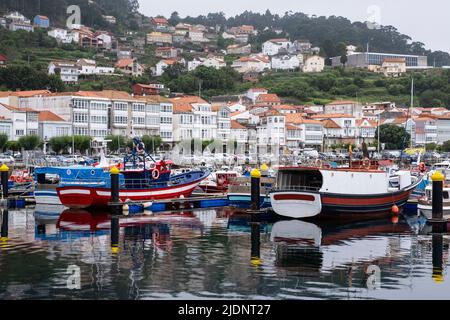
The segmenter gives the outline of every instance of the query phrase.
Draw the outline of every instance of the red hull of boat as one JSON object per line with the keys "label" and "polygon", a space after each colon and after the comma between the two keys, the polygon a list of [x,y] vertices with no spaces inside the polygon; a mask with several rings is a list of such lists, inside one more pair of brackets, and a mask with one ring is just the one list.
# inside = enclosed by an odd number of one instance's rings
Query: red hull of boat
{"label": "red hull of boat", "polygon": [[[57,192],[62,204],[67,207],[76,209],[93,208],[108,208],[108,205],[111,200],[111,190],[107,188],[85,187],[75,186],[57,188]],[[143,189],[134,189],[120,190],[119,197],[123,203],[127,200],[136,201],[146,201],[177,198],[182,196],[189,197],[198,185],[200,181],[196,181],[188,184],[163,188]]]}

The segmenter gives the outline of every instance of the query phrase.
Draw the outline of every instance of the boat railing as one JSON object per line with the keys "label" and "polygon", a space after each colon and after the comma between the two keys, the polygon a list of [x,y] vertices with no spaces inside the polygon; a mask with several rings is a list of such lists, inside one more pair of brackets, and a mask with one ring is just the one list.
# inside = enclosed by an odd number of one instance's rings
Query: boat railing
{"label": "boat railing", "polygon": [[321,188],[320,187],[302,186],[280,186],[282,187],[278,187],[272,188],[271,192],[314,192],[314,193],[319,192]]}

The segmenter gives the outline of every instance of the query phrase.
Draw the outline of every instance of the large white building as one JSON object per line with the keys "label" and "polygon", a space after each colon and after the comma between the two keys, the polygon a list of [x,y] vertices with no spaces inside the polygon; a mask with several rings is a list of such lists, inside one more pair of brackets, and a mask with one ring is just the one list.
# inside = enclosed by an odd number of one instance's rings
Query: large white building
{"label": "large white building", "polygon": [[213,111],[211,104],[200,98],[195,96],[187,96],[183,97],[178,97],[170,99],[173,105],[174,111],[174,141],[178,142],[189,139],[195,139],[206,140],[217,139],[217,119],[218,115],[217,112]]}
{"label": "large white building", "polygon": [[62,118],[50,111],[39,111],[39,135],[43,140],[47,142],[53,137],[70,136],[72,135],[72,124],[66,121]]}
{"label": "large white building", "polygon": [[131,137],[135,135],[160,135],[165,143],[172,143],[173,119],[172,105],[168,99],[157,96],[134,97],[126,92],[111,90],[103,91],[81,91],[73,93],[42,94],[19,99],[19,108],[34,106],[34,110],[43,111],[50,110],[73,126],[73,134],[78,135],[89,135],[95,138],[105,138],[108,134],[120,135]]}
{"label": "large white building", "polygon": [[24,136],[29,135],[38,135],[39,133],[38,128],[39,130],[38,120],[39,112],[30,108],[19,108],[11,106],[6,104],[0,103],[0,118],[4,120],[7,119],[11,121],[12,125],[10,138],[15,141]]}

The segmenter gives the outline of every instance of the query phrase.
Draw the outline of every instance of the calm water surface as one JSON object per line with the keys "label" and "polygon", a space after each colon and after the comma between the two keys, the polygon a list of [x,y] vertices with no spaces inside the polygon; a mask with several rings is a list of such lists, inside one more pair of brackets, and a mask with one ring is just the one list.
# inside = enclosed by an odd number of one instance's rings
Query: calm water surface
{"label": "calm water surface", "polygon": [[[261,264],[250,264],[251,248],[251,229],[248,215],[227,209],[187,211],[126,218],[120,219],[119,248],[117,253],[111,250],[111,223],[108,214],[58,210],[53,207],[41,207],[34,209],[11,210],[2,214],[3,236],[8,235],[0,243],[0,299],[272,299],[450,299],[450,281],[446,274],[450,236],[431,236],[429,227],[424,225],[424,221],[414,216],[400,218],[398,223],[385,219],[362,222],[310,222],[294,221],[262,222],[260,226],[261,247]],[[78,271],[80,275],[80,289],[69,289],[77,281],[72,277]]]}

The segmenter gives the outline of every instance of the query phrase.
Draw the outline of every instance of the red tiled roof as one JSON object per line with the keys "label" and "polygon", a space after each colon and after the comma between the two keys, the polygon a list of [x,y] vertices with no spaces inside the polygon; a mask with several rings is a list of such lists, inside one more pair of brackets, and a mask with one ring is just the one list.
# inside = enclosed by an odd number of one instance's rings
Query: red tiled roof
{"label": "red tiled roof", "polygon": [[296,110],[298,109],[294,106],[290,105],[279,105],[271,107],[276,110]]}
{"label": "red tiled roof", "polygon": [[275,94],[261,94],[257,97],[256,101],[257,103],[266,102],[273,102],[280,103],[281,101],[279,97]]}
{"label": "red tiled roof", "polygon": [[307,123],[312,124],[322,124],[322,122],[317,120],[306,119],[301,116],[302,115],[298,113],[294,113],[292,114],[287,114],[285,115],[286,119],[286,123],[301,124]]}
{"label": "red tiled roof", "polygon": [[152,20],[155,23],[164,24],[168,24],[168,22],[166,18],[160,17],[153,17]]}
{"label": "red tiled roof", "polygon": [[117,68],[123,68],[128,66],[132,64],[133,64],[134,60],[132,59],[122,59],[118,61],[117,62],[115,66]]}
{"label": "red tiled roof", "polygon": [[246,127],[241,124],[237,121],[235,120],[231,120],[231,129],[246,129]]}
{"label": "red tiled roof", "polygon": [[323,123],[324,128],[333,129],[333,128],[338,129],[342,128],[334,121],[330,119],[326,119],[328,120],[324,120]]}
{"label": "red tiled roof", "polygon": [[1,54],[0,55],[0,61],[5,61],[6,62],[8,60],[6,56]]}
{"label": "red tiled roof", "polygon": [[357,104],[357,102],[349,100],[337,100],[335,101],[334,101],[328,104],[329,105],[340,105],[353,104]]}
{"label": "red tiled roof", "polygon": [[43,111],[39,112],[39,121],[53,121],[64,122],[64,119],[55,114],[50,111]]}
{"label": "red tiled roof", "polygon": [[36,110],[29,108],[20,108],[12,106],[2,103],[0,103],[0,105],[11,111],[15,111],[32,112],[37,112]]}
{"label": "red tiled roof", "polygon": [[311,118],[314,119],[323,119],[340,118],[355,118],[354,116],[346,114],[318,114],[316,115],[312,115]]}
{"label": "red tiled roof", "polygon": [[274,43],[281,42],[288,42],[289,40],[285,38],[277,38],[273,39],[270,39],[269,41]]}

